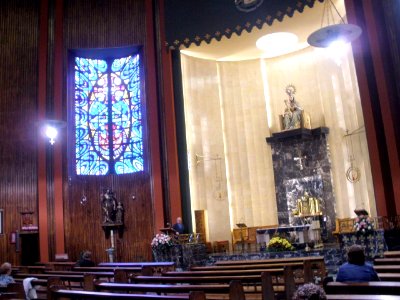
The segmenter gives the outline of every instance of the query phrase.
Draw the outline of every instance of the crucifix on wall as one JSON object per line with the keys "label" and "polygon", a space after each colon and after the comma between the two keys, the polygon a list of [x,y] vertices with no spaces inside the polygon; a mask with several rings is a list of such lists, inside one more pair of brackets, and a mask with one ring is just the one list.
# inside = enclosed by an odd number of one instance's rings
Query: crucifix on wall
{"label": "crucifix on wall", "polygon": [[300,151],[299,153],[299,156],[293,158],[293,159],[296,163],[296,166],[299,167],[300,170],[303,170],[304,168],[305,161],[307,158],[307,156],[305,155],[301,155]]}

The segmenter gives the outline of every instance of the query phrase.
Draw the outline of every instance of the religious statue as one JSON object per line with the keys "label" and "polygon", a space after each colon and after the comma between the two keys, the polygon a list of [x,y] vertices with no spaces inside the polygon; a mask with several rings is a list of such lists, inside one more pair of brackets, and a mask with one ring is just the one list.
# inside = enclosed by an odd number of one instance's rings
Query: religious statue
{"label": "religious statue", "polygon": [[102,196],[102,206],[103,220],[103,224],[114,224],[116,220],[117,206],[117,201],[115,197],[113,192],[109,189],[108,188]]}
{"label": "religious statue", "polygon": [[119,224],[123,224],[124,222],[124,209],[121,201],[119,201],[116,209],[116,223]]}
{"label": "religious statue", "polygon": [[286,107],[283,116],[283,126],[284,130],[299,128],[301,127],[301,117],[303,109],[300,106],[295,99],[295,97],[296,89],[294,85],[291,84],[287,86],[285,90],[289,98],[284,100]]}
{"label": "religious statue", "polygon": [[302,196],[298,199],[297,200],[297,207],[293,214],[301,216],[308,215],[317,215],[321,214],[320,207],[320,202],[319,198],[311,197],[308,192],[304,192],[303,196]]}

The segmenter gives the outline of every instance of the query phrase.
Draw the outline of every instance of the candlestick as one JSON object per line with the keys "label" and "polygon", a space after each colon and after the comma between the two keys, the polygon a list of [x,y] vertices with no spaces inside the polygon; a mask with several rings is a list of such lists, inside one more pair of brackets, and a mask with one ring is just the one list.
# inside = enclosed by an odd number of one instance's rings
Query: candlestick
{"label": "candlestick", "polygon": [[113,231],[112,229],[110,234],[111,242],[111,247],[114,248],[114,236]]}

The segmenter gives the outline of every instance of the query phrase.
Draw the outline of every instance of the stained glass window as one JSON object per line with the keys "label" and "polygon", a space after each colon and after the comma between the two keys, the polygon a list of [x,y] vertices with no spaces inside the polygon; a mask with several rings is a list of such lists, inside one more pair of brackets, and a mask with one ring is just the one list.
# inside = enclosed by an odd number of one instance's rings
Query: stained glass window
{"label": "stained glass window", "polygon": [[91,59],[80,57],[75,57],[75,89],[74,93],[75,125],[75,149],[76,171],[77,175],[91,175],[124,174],[143,171],[143,152],[140,79],[140,56],[137,54],[126,57],[115,59]]}

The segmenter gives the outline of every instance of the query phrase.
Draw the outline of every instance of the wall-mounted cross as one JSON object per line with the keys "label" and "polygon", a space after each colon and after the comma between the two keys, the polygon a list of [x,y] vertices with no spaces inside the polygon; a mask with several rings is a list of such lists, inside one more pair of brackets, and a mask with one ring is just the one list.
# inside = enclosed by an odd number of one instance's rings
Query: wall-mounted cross
{"label": "wall-mounted cross", "polygon": [[307,157],[306,155],[303,156],[299,155],[298,157],[294,157],[293,159],[296,163],[296,167],[297,165],[301,171],[302,170],[304,169],[304,164],[303,166],[305,159],[306,161]]}

